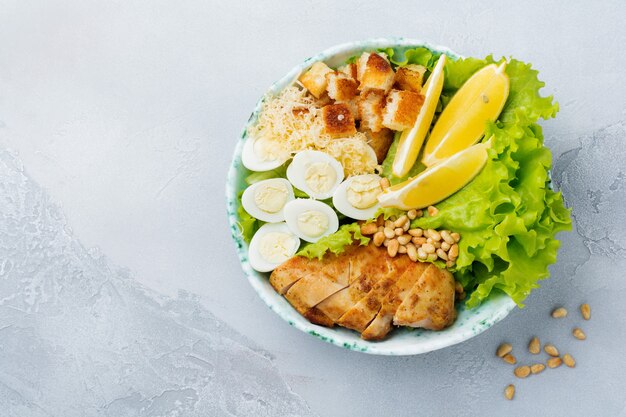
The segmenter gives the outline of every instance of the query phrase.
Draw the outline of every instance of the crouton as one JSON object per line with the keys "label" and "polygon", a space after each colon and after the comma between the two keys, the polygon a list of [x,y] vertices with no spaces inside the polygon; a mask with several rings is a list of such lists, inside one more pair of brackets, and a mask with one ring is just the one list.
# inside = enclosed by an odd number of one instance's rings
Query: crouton
{"label": "crouton", "polygon": [[334,138],[352,135],[356,133],[355,120],[349,107],[344,103],[340,103],[336,104],[328,105],[322,108],[322,121],[323,119],[324,132]]}
{"label": "crouton", "polygon": [[347,105],[350,110],[355,120],[360,120],[360,115],[358,107],[358,104],[359,96],[357,96],[353,99],[348,101],[341,102],[337,102],[337,104],[341,103]]}
{"label": "crouton", "polygon": [[395,84],[398,89],[416,92],[420,92],[423,82],[423,77],[426,71],[426,68],[420,65],[411,64],[406,66],[398,68],[395,77]]}
{"label": "crouton", "polygon": [[357,82],[345,74],[337,71],[334,71],[326,74],[327,88],[329,97],[340,102],[351,100],[357,95],[358,91],[357,86],[358,88]]}
{"label": "crouton", "polygon": [[360,83],[359,88],[362,92],[368,89],[379,89],[388,92],[391,88],[393,84],[395,76],[394,72],[389,62],[381,55],[373,53],[363,53],[358,61],[357,68],[357,76]]}
{"label": "crouton", "polygon": [[327,92],[322,93],[314,102],[315,106],[319,108],[321,108],[327,105],[334,104],[334,100],[329,97]]}
{"label": "crouton", "polygon": [[325,75],[332,71],[327,65],[322,62],[315,62],[309,70],[299,77],[299,80],[306,89],[314,96],[318,99],[323,94],[327,86],[327,81]]}
{"label": "crouton", "polygon": [[373,148],[376,154],[377,158],[379,164],[382,164],[394,139],[394,132],[387,128],[383,128],[378,132],[374,132],[367,130],[360,129],[367,136],[369,145]]}
{"label": "crouton", "polygon": [[424,97],[418,93],[410,91],[393,90],[387,95],[386,105],[384,111],[382,125],[392,130],[401,131],[412,127],[424,101]]}
{"label": "crouton", "polygon": [[343,73],[354,80],[358,83],[357,70],[357,66],[355,63],[351,63],[346,65],[339,68],[338,71]]}
{"label": "crouton", "polygon": [[360,95],[358,101],[358,111],[361,122],[361,126],[366,129],[370,130],[374,132],[379,132],[383,127],[383,113],[385,101],[385,96],[383,90],[367,90]]}

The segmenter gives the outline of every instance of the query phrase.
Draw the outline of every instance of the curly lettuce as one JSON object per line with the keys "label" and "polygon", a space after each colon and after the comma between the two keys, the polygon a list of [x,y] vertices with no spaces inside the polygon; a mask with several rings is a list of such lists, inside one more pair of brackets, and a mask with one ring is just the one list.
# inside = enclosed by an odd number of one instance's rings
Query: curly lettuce
{"label": "curly lettuce", "polygon": [[303,256],[311,259],[316,258],[321,260],[328,251],[337,254],[342,253],[345,249],[348,246],[354,242],[358,241],[360,245],[367,245],[371,239],[361,234],[360,225],[357,223],[349,223],[341,226],[337,232],[322,238],[316,242],[307,245],[296,254],[299,256]]}

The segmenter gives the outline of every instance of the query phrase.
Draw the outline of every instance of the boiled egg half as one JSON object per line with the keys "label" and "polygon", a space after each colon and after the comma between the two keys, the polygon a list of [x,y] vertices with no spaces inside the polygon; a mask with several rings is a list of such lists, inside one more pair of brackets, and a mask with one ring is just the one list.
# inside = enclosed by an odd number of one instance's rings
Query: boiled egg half
{"label": "boiled egg half", "polygon": [[282,149],[276,142],[263,137],[255,139],[251,138],[246,138],[243,148],[241,157],[243,165],[250,170],[260,172],[272,170],[277,168],[282,165],[291,157],[290,153]]}
{"label": "boiled egg half", "polygon": [[294,256],[300,245],[300,240],[289,228],[284,221],[279,223],[268,223],[260,227],[253,237],[250,243],[248,253],[249,262],[252,268],[260,272],[268,272],[273,270],[278,266]]}
{"label": "boiled egg half", "polygon": [[332,202],[336,210],[350,218],[358,220],[365,220],[373,218],[380,205],[377,198],[383,191],[380,183],[381,177],[374,174],[364,174],[350,177],[340,185],[334,193]]}
{"label": "boiled egg half", "polygon": [[249,186],[244,192],[242,196],[242,204],[245,211],[253,217],[265,222],[274,223],[284,221],[284,208],[287,203],[295,199],[292,185],[285,179],[279,178],[275,178],[257,182]]}
{"label": "boiled egg half", "polygon": [[344,171],[341,163],[329,155],[323,152],[311,150],[305,150],[296,154],[287,169],[286,175],[289,181],[297,188],[303,191],[311,198],[321,200],[331,198],[344,177]]}
{"label": "boiled egg half", "polygon": [[316,242],[323,237],[333,233],[337,231],[339,223],[337,215],[331,207],[324,203],[311,199],[296,199],[286,204],[284,211],[285,213],[285,220],[290,229],[300,238],[308,242]]}

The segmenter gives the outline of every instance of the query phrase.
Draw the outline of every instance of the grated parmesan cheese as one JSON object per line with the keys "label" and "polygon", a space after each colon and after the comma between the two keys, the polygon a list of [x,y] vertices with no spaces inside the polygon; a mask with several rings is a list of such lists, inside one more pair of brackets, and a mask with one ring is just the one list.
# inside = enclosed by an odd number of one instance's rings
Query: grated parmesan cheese
{"label": "grated parmesan cheese", "polygon": [[[336,158],[343,165],[346,176],[372,173],[379,169],[373,149],[368,145],[366,135],[360,132],[347,138],[334,139],[323,133],[323,126],[321,118],[321,109],[316,106],[316,99],[309,95],[306,90],[293,85],[284,89],[279,95],[266,98],[256,124],[247,129],[251,140],[262,140],[265,148],[271,147],[272,155],[291,155],[307,149],[320,150]],[[260,159],[265,155],[259,155]]]}

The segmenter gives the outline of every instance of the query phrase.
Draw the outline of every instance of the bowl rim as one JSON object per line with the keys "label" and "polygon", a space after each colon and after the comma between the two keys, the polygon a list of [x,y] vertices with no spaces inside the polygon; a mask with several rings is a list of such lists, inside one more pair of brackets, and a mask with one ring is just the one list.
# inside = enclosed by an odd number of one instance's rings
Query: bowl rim
{"label": "bowl rim", "polygon": [[236,214],[230,210],[238,205],[237,191],[235,186],[242,149],[247,136],[246,132],[248,127],[256,118],[261,109],[265,96],[269,93],[277,93],[313,63],[344,53],[356,53],[360,50],[368,50],[387,47],[425,47],[433,51],[444,53],[454,59],[464,57],[448,48],[417,39],[400,37],[383,37],[343,43],[328,48],[296,65],[282,77],[271,85],[257,102],[238,139],[228,171],[226,188],[227,211],[232,240],[235,244],[240,263],[248,281],[267,306],[284,320],[297,329],[333,345],[368,354],[397,356],[422,354],[463,342],[485,331],[506,317],[516,305],[514,301],[504,294],[493,294],[481,306],[487,307],[487,303],[495,304],[489,312],[482,311],[484,315],[477,326],[462,328],[449,328],[454,331],[449,336],[427,341],[427,343],[409,343],[392,349],[385,345],[385,341],[373,342],[361,340],[347,344],[337,328],[329,328],[313,324],[306,320],[294,320],[290,315],[299,313],[277,307],[277,299],[284,298],[279,294],[274,292],[268,296],[256,276],[257,272],[252,270],[247,259],[247,245],[237,233],[238,225]]}

